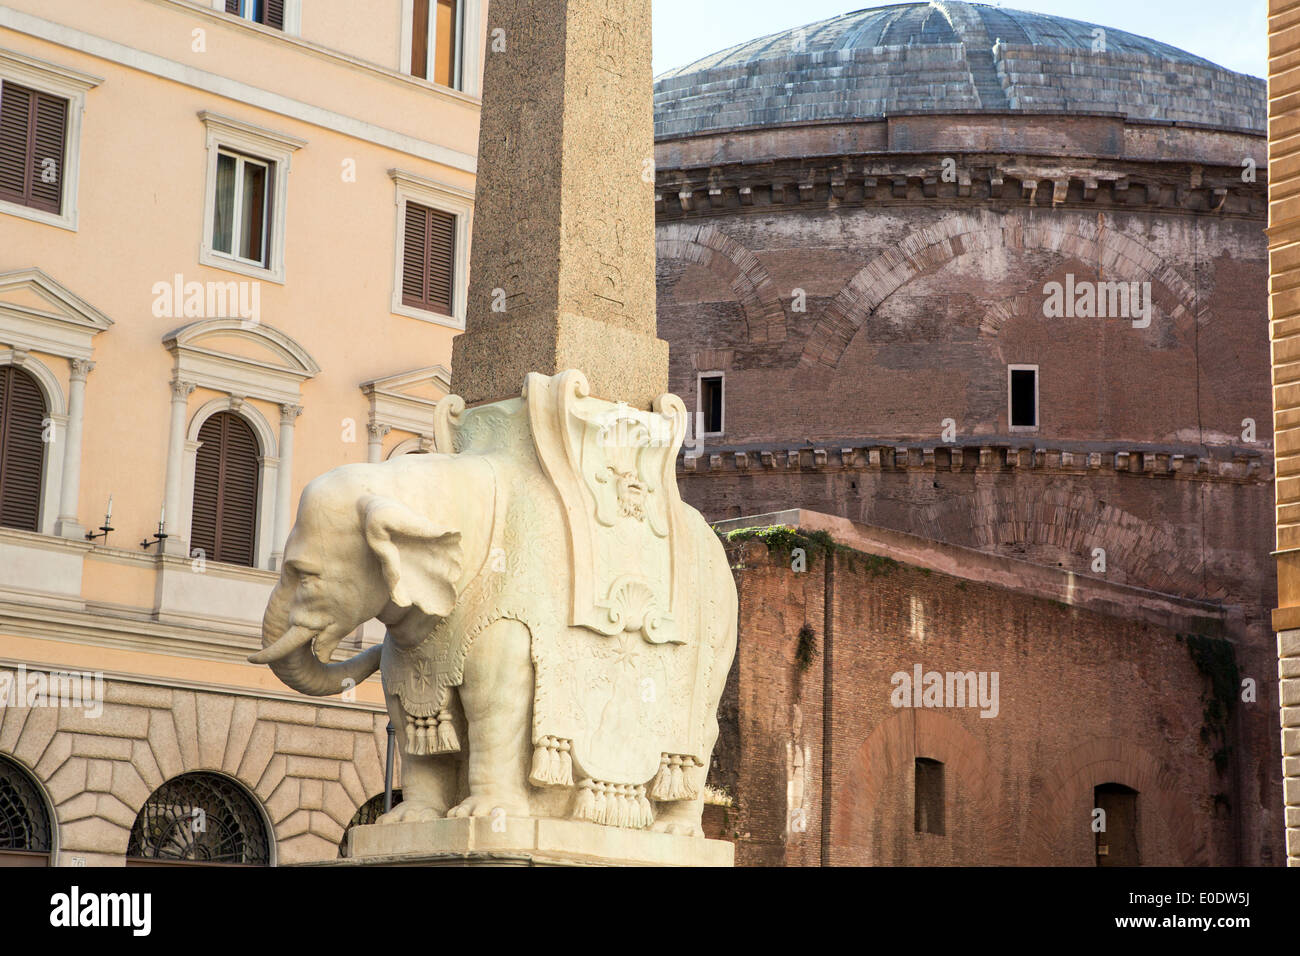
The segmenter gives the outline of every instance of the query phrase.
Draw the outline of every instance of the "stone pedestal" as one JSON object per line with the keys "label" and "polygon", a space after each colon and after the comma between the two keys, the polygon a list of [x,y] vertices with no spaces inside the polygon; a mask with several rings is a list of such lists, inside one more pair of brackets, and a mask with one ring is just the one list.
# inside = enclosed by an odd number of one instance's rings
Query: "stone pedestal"
{"label": "stone pedestal", "polygon": [[467,866],[682,866],[733,867],[734,847],[730,842],[610,827],[571,820],[479,817],[435,820],[431,822],[362,826],[349,831],[349,858],[328,865]]}

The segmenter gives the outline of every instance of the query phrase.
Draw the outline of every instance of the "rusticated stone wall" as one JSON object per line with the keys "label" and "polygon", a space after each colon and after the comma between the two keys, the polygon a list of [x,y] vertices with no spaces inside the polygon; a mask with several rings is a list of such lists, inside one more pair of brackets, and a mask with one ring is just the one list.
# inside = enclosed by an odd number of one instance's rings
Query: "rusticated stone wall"
{"label": "rusticated stone wall", "polygon": [[264,811],[279,865],[336,859],[344,830],[359,806],[383,791],[387,715],[367,710],[128,682],[106,678],[102,710],[72,706],[0,706],[0,752],[12,756],[38,780],[50,802],[59,852],[55,865],[71,865],[75,857],[92,866],[123,866],[132,824],[151,793],[168,780],[187,772],[208,771],[224,774],[240,782]]}

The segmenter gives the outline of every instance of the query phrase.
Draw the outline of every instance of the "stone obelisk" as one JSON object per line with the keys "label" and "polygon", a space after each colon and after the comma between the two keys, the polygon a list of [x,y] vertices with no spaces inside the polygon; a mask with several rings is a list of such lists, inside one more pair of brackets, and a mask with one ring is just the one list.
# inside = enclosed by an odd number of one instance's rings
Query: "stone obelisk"
{"label": "stone obelisk", "polygon": [[653,142],[650,0],[495,0],[490,4],[466,332],[454,341],[452,391],[473,405],[516,397],[527,373],[555,374],[574,367],[587,374],[592,396],[645,409],[667,389],[668,345],[656,337]]}
{"label": "stone obelisk", "polygon": [[[389,630],[379,659],[367,651],[343,665],[351,675],[379,667],[401,760],[402,802],[374,824],[351,830],[350,863],[732,866],[734,846],[705,838],[704,809],[721,700],[737,645],[737,597],[728,557],[713,531],[679,495],[674,466],[688,428],[686,407],[667,390],[668,345],[656,339],[649,0],[496,0],[491,3],[468,329],[454,344],[453,393],[437,404],[433,424],[437,453],[420,462],[397,461],[339,471],[333,483],[359,482],[355,507],[347,491],[328,511],[363,524],[361,536],[385,570],[365,565]],[[304,693],[332,693],[339,671],[303,648],[316,637],[269,611],[261,658]],[[291,542],[313,541],[314,499],[304,506]],[[298,599],[296,578],[277,589],[286,604]],[[339,613],[366,616],[373,610],[354,601]]]}

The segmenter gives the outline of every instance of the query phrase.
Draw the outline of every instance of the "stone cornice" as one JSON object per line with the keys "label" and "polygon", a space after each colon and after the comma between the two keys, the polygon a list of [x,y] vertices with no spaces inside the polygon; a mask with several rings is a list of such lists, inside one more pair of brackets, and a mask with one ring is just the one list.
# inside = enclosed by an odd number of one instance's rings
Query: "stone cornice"
{"label": "stone cornice", "polygon": [[800,509],[786,511],[714,522],[712,526],[720,533],[778,526],[829,533],[837,544],[859,552],[889,558],[903,564],[1033,596],[1116,617],[1142,619],[1163,627],[1177,626],[1193,629],[1196,623],[1225,624],[1226,610],[1219,604],[1106,580],[1062,569],[885,528],[863,524],[841,517]]}
{"label": "stone cornice", "polygon": [[889,443],[854,441],[808,445],[771,443],[736,447],[705,447],[701,456],[679,455],[677,466],[678,475],[750,475],[758,473],[809,472],[820,474],[838,472],[1008,473],[1019,472],[1087,476],[1118,475],[1249,484],[1265,483],[1274,479],[1272,452],[1226,448],[1218,458],[1204,451],[1190,451],[1133,443],[1101,450],[1078,443],[1001,438],[980,441],[965,440],[952,443],[898,441]]}
{"label": "stone cornice", "polygon": [[[348,702],[334,698],[318,698],[304,699],[303,695],[290,690],[278,691],[205,681],[136,674],[113,670],[96,670],[96,674],[102,674],[106,684],[112,682],[223,694],[231,696],[285,701],[301,705],[363,711],[379,715],[387,712],[383,706],[359,700]],[[0,669],[9,669],[24,666],[28,672],[66,673],[69,669],[66,665],[45,661],[18,660],[0,656]],[[366,680],[380,681],[377,675]]]}
{"label": "stone cornice", "polygon": [[346,68],[363,72],[405,85],[418,87],[424,92],[444,101],[477,108],[481,108],[481,97],[440,85],[302,38],[298,36],[214,9],[208,4],[191,0],[149,0],[155,4],[166,7],[184,7],[186,17],[198,16],[215,23],[222,23],[231,29],[246,31],[249,36],[262,36],[273,45],[292,47],[305,54]]}
{"label": "stone cornice", "polygon": [[946,208],[962,205],[992,205],[1004,208],[1027,207],[1214,215],[1265,221],[1267,214],[1267,172],[1258,167],[1255,182],[1242,182],[1243,168],[1183,162],[1160,163],[1119,160],[1065,160],[1051,156],[952,152],[876,153],[682,168],[662,167],[657,170],[655,201],[658,222],[710,216],[773,212],[778,209],[819,209],[861,206],[938,203]]}

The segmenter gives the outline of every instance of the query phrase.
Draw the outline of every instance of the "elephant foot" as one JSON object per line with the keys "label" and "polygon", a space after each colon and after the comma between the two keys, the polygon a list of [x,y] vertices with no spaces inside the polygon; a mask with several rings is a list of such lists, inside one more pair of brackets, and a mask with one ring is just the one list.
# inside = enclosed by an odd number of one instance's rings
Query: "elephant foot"
{"label": "elephant foot", "polygon": [[652,832],[657,832],[690,837],[704,837],[701,825],[687,822],[666,820],[657,820],[650,828]]}
{"label": "elephant foot", "polygon": [[526,795],[519,794],[483,793],[472,795],[447,813],[448,818],[465,817],[492,817],[500,810],[506,817],[528,817],[531,813]]}
{"label": "elephant foot", "polygon": [[656,804],[656,819],[651,827],[651,831],[689,837],[703,837],[702,820],[702,803],[698,800]]}
{"label": "elephant foot", "polygon": [[384,814],[377,819],[376,825],[385,825],[403,823],[415,823],[428,822],[444,818],[444,811],[436,806],[409,801],[404,801],[388,813]]}

